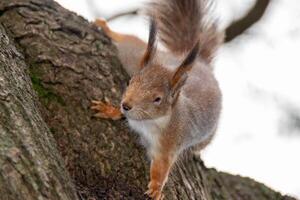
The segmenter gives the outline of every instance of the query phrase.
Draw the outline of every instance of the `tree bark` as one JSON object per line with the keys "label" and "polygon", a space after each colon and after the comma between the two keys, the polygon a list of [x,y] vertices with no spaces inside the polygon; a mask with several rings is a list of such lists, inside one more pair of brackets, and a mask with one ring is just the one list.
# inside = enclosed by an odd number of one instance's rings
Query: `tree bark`
{"label": "tree bark", "polygon": [[33,92],[31,82],[26,72],[26,67],[23,56],[17,50],[11,42],[2,25],[0,23],[0,195],[0,199],[5,200],[15,200],[56,199],[73,200],[77,199],[75,190],[65,169],[62,159],[57,151],[54,139],[47,126],[41,116],[37,106],[37,99]]}
{"label": "tree bark", "polygon": [[[149,166],[145,153],[138,143],[137,137],[128,130],[125,121],[118,121],[100,120],[92,118],[93,113],[89,109],[90,101],[94,99],[108,101],[118,105],[124,87],[129,78],[121,66],[116,54],[116,50],[107,37],[94,26],[75,14],[66,10],[51,0],[1,0],[0,5],[0,21],[15,40],[17,44],[23,52],[33,86],[37,93],[41,104],[40,108],[43,118],[51,130],[68,171],[76,186],[79,199],[145,199],[144,192],[147,186]],[[277,199],[287,198],[252,180],[217,172],[213,169],[207,169],[199,158],[187,153],[175,166],[165,191],[167,200],[180,199]]]}

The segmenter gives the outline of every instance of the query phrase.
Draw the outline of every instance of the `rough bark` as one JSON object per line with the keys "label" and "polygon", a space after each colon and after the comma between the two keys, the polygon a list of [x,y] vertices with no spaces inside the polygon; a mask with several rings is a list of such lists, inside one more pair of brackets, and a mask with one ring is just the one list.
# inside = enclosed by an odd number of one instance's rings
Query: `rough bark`
{"label": "rough bark", "polygon": [[[146,189],[148,177],[148,163],[144,151],[140,148],[135,134],[130,133],[124,121],[97,120],[92,118],[93,113],[89,109],[91,99],[105,100],[118,104],[123,89],[128,79],[116,56],[116,49],[106,37],[92,25],[79,16],[64,9],[51,0],[1,0],[0,5],[0,20],[23,51],[34,88],[38,92],[43,117],[53,134],[70,175],[77,187],[77,193],[81,199],[93,198],[98,199],[145,199],[143,193]],[[285,199],[281,195],[252,180],[217,172],[212,169],[206,169],[200,159],[187,154],[174,168],[166,190],[166,199],[259,199]]]}
{"label": "rough bark", "polygon": [[50,199],[73,200],[77,199],[75,190],[65,169],[62,159],[57,151],[54,139],[37,108],[37,99],[33,92],[31,82],[27,73],[25,73],[26,69],[23,56],[17,50],[11,42],[2,25],[0,23],[0,195],[0,199],[5,200],[21,200]]}

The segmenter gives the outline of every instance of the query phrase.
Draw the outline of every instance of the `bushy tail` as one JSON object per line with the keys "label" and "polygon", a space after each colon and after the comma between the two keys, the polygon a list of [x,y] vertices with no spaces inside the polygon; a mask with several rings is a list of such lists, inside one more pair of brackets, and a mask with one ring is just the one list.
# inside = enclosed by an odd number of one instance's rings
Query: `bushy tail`
{"label": "bushy tail", "polygon": [[153,0],[146,9],[146,13],[156,21],[159,39],[171,52],[180,55],[185,54],[192,49],[198,40],[200,44],[199,52],[201,57],[208,62],[211,62],[215,52],[223,40],[223,34],[217,31],[215,21],[208,20],[211,4],[211,0]]}

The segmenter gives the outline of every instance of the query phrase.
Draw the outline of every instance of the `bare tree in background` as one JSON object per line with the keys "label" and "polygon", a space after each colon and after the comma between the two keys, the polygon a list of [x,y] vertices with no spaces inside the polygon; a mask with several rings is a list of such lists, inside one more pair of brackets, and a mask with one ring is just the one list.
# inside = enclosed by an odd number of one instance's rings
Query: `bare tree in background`
{"label": "bare tree in background", "polygon": [[[236,21],[232,22],[226,29],[226,33],[225,42],[229,42],[241,35],[250,28],[262,18],[271,2],[271,0],[256,0],[255,4],[250,9],[244,16]],[[120,12],[106,18],[107,21],[112,21],[125,16],[132,16],[139,15],[140,13],[140,9],[134,9],[126,11]],[[103,16],[101,11],[98,10],[96,5],[95,4],[94,0],[88,0],[88,5],[95,18],[100,16],[104,17],[106,16]]]}

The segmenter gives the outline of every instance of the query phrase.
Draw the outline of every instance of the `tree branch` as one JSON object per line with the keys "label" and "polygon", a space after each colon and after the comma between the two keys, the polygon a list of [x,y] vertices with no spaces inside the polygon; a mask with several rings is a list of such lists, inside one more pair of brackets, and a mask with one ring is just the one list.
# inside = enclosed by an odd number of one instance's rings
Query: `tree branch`
{"label": "tree branch", "polygon": [[260,20],[266,11],[267,8],[270,3],[270,0],[257,0],[255,4],[248,12],[244,17],[234,22],[228,27],[226,29],[226,33],[225,42],[229,42],[241,35],[247,30]]}
{"label": "tree branch", "polygon": [[[225,42],[229,42],[241,35],[247,30],[260,20],[266,11],[267,8],[270,3],[270,0],[257,0],[253,7],[249,10],[245,16],[229,25],[230,26],[226,28],[225,33],[226,33]],[[123,13],[118,13],[108,18],[107,17],[107,21],[111,21],[116,19],[122,17],[130,15],[138,15],[139,13],[139,9],[134,9],[134,10],[122,12]]]}
{"label": "tree branch", "polygon": [[135,9],[133,10],[127,11],[116,14],[106,19],[108,21],[112,21],[118,18],[125,16],[129,16],[132,15],[130,16],[138,15],[139,13],[139,9]]}

